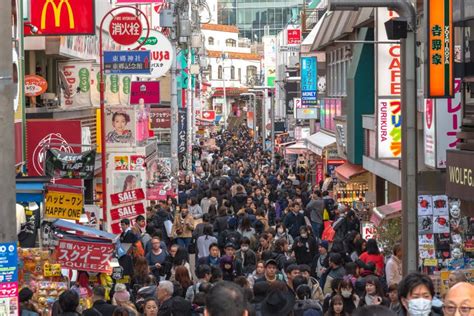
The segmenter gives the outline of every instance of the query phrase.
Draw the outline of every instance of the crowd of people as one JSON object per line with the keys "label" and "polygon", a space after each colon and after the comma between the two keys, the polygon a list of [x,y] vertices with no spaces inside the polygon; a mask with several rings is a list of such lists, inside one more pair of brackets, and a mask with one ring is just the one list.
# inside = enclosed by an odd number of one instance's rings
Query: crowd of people
{"label": "crowd of people", "polygon": [[[187,175],[179,181],[179,197],[160,201],[148,208],[146,217],[138,216],[132,226],[128,218],[121,221],[122,232],[120,240],[125,251],[119,258],[124,277],[109,290],[101,286],[91,289],[94,303],[91,308],[79,311],[79,296],[77,291],[69,290],[61,294],[52,315],[118,316],[139,315],[153,316],[160,315],[255,316],[320,315],[410,315],[474,315],[474,286],[466,282],[461,275],[453,280],[451,289],[444,298],[436,297],[432,280],[424,274],[412,273],[403,277],[401,260],[404,252],[399,244],[393,247],[391,256],[387,258],[380,251],[380,246],[376,239],[362,240],[357,211],[334,200],[329,191],[332,179],[328,177],[319,184],[311,185],[305,177],[294,173],[294,167],[279,158],[273,164],[269,153],[243,129],[235,133],[224,132],[215,135],[217,149],[204,153],[193,163],[193,176]],[[20,292],[21,314],[27,316],[40,314],[31,303],[32,292],[25,288]]]}

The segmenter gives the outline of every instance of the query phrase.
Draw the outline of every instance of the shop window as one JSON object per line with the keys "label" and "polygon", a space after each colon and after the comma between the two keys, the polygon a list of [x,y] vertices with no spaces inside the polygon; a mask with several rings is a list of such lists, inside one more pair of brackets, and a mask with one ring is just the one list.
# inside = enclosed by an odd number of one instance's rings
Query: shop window
{"label": "shop window", "polygon": [[222,66],[218,66],[218,79],[222,79],[223,77],[223,70]]}
{"label": "shop window", "polygon": [[229,47],[236,47],[236,40],[232,39],[227,39],[226,42],[226,46]]}
{"label": "shop window", "polygon": [[232,80],[235,79],[235,67],[233,66],[232,65],[230,69],[231,71],[231,78]]}
{"label": "shop window", "polygon": [[208,45],[214,45],[214,38],[213,37],[209,37],[208,40]]}

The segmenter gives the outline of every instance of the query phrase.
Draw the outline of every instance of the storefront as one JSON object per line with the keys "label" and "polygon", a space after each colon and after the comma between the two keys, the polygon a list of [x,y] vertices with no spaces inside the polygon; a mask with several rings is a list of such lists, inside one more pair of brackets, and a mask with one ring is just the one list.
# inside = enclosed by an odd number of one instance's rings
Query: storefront
{"label": "storefront", "polygon": [[313,184],[317,185],[324,180],[326,174],[332,175],[335,181],[335,175],[333,174],[336,167],[344,162],[337,157],[336,138],[332,135],[323,131],[321,131],[311,135],[305,139],[305,145],[307,148],[309,156],[307,161],[311,161],[311,165],[310,170],[314,172],[312,176]]}
{"label": "storefront", "polygon": [[347,161],[335,169],[335,174],[338,180],[334,188],[334,192],[339,202],[355,207],[355,204],[359,202],[365,202],[366,193],[372,191],[370,175],[362,166],[353,164]]}

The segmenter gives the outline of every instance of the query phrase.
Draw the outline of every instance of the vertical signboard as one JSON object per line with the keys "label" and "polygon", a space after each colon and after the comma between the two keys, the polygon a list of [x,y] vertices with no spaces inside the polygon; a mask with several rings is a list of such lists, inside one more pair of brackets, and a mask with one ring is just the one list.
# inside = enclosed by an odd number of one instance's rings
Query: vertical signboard
{"label": "vertical signboard", "polygon": [[178,155],[184,155],[186,151],[187,128],[187,113],[186,108],[179,108],[178,111]]}
{"label": "vertical signboard", "polygon": [[453,66],[453,57],[454,53],[453,46],[453,37],[454,33],[452,20],[453,14],[452,0],[431,0],[426,2],[425,16],[427,16],[427,34],[428,44],[427,51],[428,55],[426,59],[427,63],[426,67],[426,86],[425,90],[428,98],[453,97],[454,93]]}
{"label": "vertical signboard", "polygon": [[19,306],[18,299],[18,254],[16,244],[14,241],[9,243],[0,243],[0,315],[10,316],[14,316],[18,315]]}
{"label": "vertical signboard", "polygon": [[424,120],[423,124],[424,128],[424,159],[425,165],[435,168],[436,164],[436,131],[435,124],[436,118],[435,101],[432,99],[425,99],[424,106]]}
{"label": "vertical signboard", "polygon": [[316,106],[317,104],[317,57],[302,57],[301,60],[301,104],[303,107],[308,106]]}
{"label": "vertical signboard", "polygon": [[401,159],[401,125],[402,121],[401,112],[401,103],[400,99],[401,93],[401,61],[400,57],[401,47],[399,42],[387,43],[389,40],[387,36],[384,23],[389,20],[398,16],[395,12],[384,8],[376,8],[376,41],[385,43],[379,43],[375,45],[376,55],[376,81],[377,127],[377,157],[383,159]]}
{"label": "vertical signboard", "polygon": [[276,72],[276,36],[263,36],[264,54],[264,65],[265,73],[264,71],[265,77],[265,82],[268,87],[274,87],[274,84]]}
{"label": "vertical signboard", "polygon": [[287,31],[287,44],[290,45],[297,45],[301,44],[301,30],[298,28],[288,28]]}

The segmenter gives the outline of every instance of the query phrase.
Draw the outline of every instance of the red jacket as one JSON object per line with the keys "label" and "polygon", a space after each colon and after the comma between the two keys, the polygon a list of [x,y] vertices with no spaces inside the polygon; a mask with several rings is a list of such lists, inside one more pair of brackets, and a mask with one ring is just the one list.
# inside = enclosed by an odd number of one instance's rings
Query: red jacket
{"label": "red jacket", "polygon": [[369,254],[365,252],[360,255],[359,259],[363,261],[365,263],[371,262],[375,264],[376,269],[376,273],[378,276],[382,276],[384,272],[384,258],[382,254],[374,255],[376,254]]}

